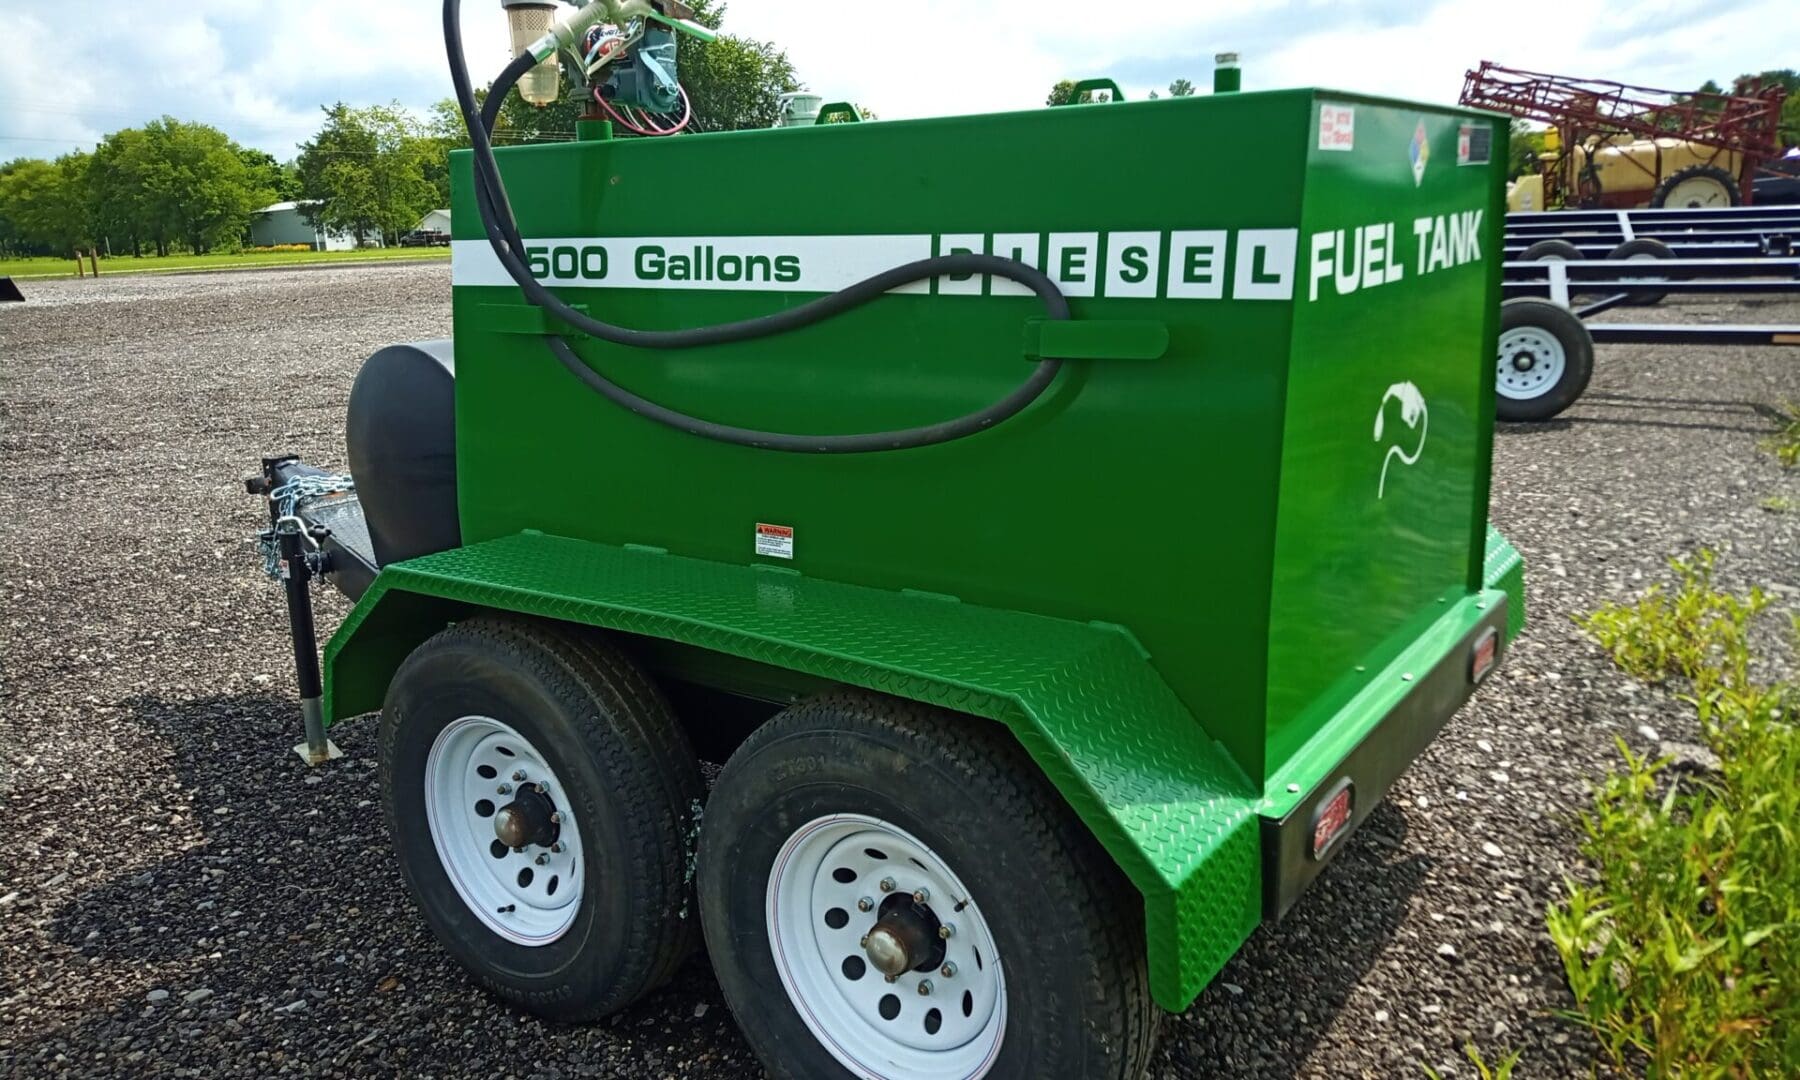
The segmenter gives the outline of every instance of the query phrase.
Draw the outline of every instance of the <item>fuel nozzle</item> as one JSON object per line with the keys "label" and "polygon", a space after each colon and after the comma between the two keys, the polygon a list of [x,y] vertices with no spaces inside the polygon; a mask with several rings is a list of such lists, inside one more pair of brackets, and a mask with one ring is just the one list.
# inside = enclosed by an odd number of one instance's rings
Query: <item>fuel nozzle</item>
{"label": "fuel nozzle", "polygon": [[[556,5],[546,0],[500,0],[508,16],[512,49],[515,55],[531,50],[550,34],[555,19]],[[560,91],[560,73],[556,53],[552,53],[520,79],[517,85],[521,96],[529,103],[541,107],[556,102]]]}

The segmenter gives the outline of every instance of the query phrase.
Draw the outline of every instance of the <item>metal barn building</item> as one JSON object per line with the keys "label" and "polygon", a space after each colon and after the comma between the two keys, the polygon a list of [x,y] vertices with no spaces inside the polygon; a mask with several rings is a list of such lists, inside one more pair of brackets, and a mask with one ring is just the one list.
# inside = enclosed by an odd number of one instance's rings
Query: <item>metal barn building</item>
{"label": "metal barn building", "polygon": [[[355,237],[349,233],[332,233],[308,223],[301,209],[318,203],[289,201],[272,204],[255,212],[250,225],[251,247],[304,244],[322,251],[353,250],[356,246]],[[366,246],[381,247],[381,238],[377,233],[367,237]]]}

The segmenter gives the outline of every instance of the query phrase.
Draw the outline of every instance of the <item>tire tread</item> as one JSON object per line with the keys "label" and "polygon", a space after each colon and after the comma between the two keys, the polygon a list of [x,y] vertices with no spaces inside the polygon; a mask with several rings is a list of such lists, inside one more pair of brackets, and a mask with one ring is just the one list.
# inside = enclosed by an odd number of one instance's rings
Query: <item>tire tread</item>
{"label": "tire tread", "polygon": [[[1026,827],[1037,850],[1055,865],[1067,866],[1072,871],[1035,884],[1036,889],[1064,891],[1093,941],[1094,983],[1085,989],[1099,1006],[1085,1009],[1086,1016],[1107,1026],[1095,1033],[1108,1061],[1087,1061],[1082,1076],[1094,1080],[1127,1080],[1141,1076],[1150,1066],[1161,1018],[1150,994],[1147,956],[1142,931],[1142,899],[1008,731],[990,721],[954,714],[916,702],[847,689],[828,693],[786,710],[753,733],[732,762],[753,762],[757,748],[794,733],[844,727],[871,729],[919,747],[922,755],[949,766],[992,805],[994,816]],[[720,787],[729,782],[733,766],[728,763]]]}
{"label": "tire tread", "polygon": [[[667,704],[640,669],[600,640],[553,624],[485,614],[462,622],[432,637],[403,663],[392,684],[399,687],[411,668],[438,650],[470,646],[502,657],[564,701],[580,739],[626,805],[652,808],[629,827],[631,864],[623,878],[645,890],[630,901],[633,910],[665,913],[663,918],[642,920],[607,983],[585,996],[576,996],[566,984],[543,992],[520,989],[473,969],[470,974],[490,992],[527,1010],[568,1022],[596,1020],[628,1006],[668,980],[696,943],[693,918],[678,918],[688,891],[684,861],[670,856],[687,848],[681,825],[692,811],[683,794],[699,797],[698,766],[690,753],[681,758],[687,741]],[[381,762],[384,778],[393,776],[402,723],[391,689],[381,728]],[[396,806],[386,799],[389,831],[398,836]]]}

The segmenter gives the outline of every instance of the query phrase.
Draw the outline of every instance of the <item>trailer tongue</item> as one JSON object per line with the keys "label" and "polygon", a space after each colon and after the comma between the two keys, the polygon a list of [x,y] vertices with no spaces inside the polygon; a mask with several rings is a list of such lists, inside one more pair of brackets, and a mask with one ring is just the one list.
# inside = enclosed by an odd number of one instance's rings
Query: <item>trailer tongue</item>
{"label": "trailer tongue", "polygon": [[[1478,114],[1313,90],[1062,108],[1006,115],[613,141],[597,123],[573,144],[492,151],[484,126],[511,84],[560,51],[581,60],[594,98],[643,121],[674,108],[653,46],[672,12],[638,1],[589,5],[519,55],[478,114],[458,51],[452,64],[476,145],[453,161],[455,345],[384,349],[359,378],[350,418],[353,484],[274,458],[252,485],[272,499],[277,571],[325,576],[358,601],[326,649],[317,693],[322,726],[378,709],[386,807],[404,878],[439,939],[486,987],[529,1010],[573,1020],[616,1012],[667,980],[703,929],[715,972],[751,1043],[775,1075],[1137,1077],[1149,1064],[1156,1007],[1185,1009],[1261,921],[1280,916],[1495,665],[1524,624],[1522,565],[1487,521],[1505,126]],[[1211,168],[1202,147],[1225,137],[1272,146],[1279,182]],[[311,616],[304,587],[290,589],[301,654]],[[726,764],[708,793],[699,758]]]}

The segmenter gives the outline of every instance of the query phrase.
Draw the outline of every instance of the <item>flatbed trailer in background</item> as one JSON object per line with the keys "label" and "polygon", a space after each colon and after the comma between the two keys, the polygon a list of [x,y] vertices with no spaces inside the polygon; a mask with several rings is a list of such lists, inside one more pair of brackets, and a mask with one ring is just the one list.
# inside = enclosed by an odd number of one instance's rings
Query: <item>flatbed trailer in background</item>
{"label": "flatbed trailer in background", "polygon": [[1702,347],[1728,345],[1800,346],[1800,325],[1777,325],[1596,321],[1596,317],[1624,306],[1651,306],[1670,296],[1800,296],[1800,257],[1765,258],[1560,260],[1509,261],[1503,265],[1502,325],[1497,352],[1497,412],[1502,421],[1540,421],[1554,418],[1580,399],[1592,374],[1595,344],[1675,344]]}
{"label": "flatbed trailer in background", "polygon": [[1786,255],[1800,248],[1800,206],[1755,207],[1695,210],[1689,209],[1580,210],[1508,213],[1505,222],[1506,252],[1509,259],[1529,258],[1527,251],[1558,241],[1573,246],[1582,258],[1600,258],[1629,242],[1654,239],[1682,257]]}

